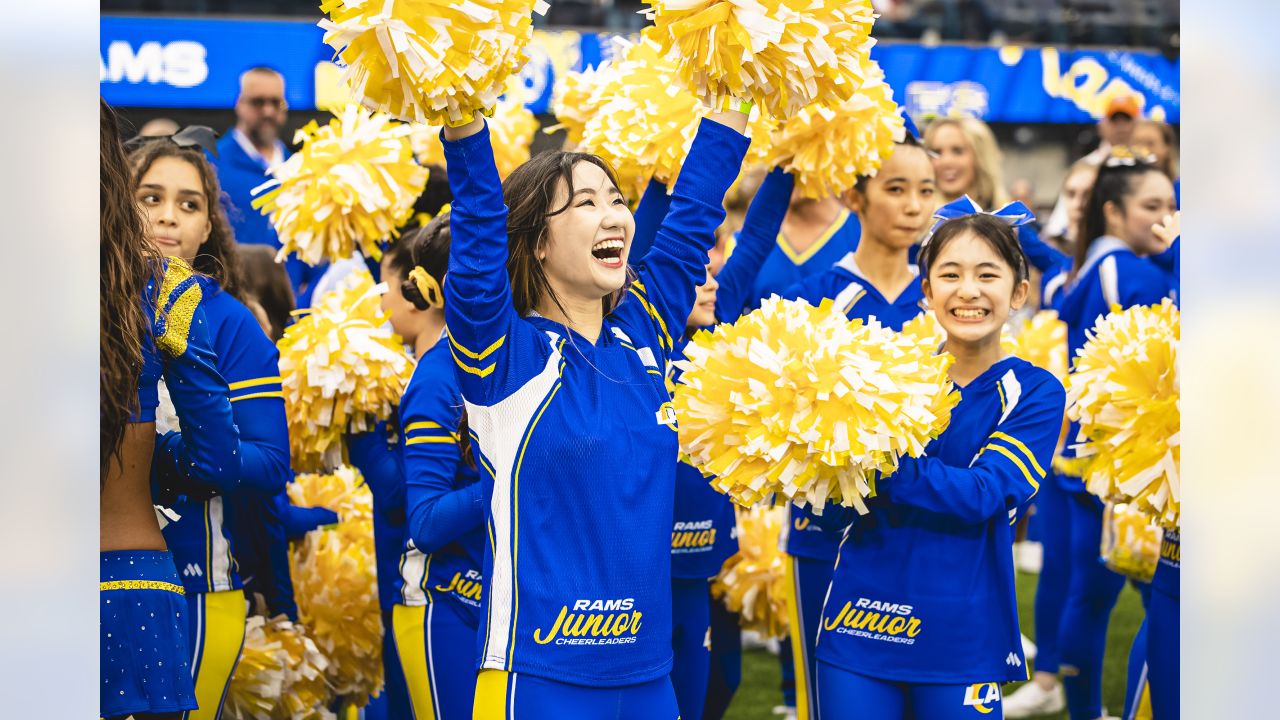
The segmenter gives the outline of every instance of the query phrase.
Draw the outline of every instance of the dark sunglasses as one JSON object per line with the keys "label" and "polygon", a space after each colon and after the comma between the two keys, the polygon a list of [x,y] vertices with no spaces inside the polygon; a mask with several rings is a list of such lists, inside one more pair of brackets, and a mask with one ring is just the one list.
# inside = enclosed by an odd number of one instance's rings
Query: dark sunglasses
{"label": "dark sunglasses", "polygon": [[253,107],[260,110],[269,105],[273,108],[279,109],[285,106],[285,99],[278,97],[250,97],[243,100]]}
{"label": "dark sunglasses", "polygon": [[125,142],[123,147],[129,152],[153,142],[164,141],[169,141],[182,148],[198,147],[217,157],[218,153],[216,145],[218,133],[208,126],[195,125],[187,127],[172,135],[166,136],[137,136]]}

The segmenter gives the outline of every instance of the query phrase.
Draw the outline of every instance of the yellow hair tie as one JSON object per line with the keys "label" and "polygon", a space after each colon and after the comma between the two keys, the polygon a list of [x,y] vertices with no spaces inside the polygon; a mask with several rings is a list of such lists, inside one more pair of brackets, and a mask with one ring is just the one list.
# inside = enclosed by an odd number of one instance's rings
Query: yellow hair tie
{"label": "yellow hair tie", "polygon": [[417,289],[427,303],[429,307],[439,307],[443,305],[443,293],[440,285],[436,279],[421,266],[416,266],[409,272],[409,277],[414,283]]}

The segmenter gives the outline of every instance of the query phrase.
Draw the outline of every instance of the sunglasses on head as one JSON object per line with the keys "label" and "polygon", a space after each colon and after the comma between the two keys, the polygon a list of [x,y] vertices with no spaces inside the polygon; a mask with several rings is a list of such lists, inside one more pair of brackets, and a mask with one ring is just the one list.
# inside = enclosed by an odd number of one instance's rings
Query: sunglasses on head
{"label": "sunglasses on head", "polygon": [[125,142],[124,147],[128,152],[153,142],[168,141],[182,148],[198,147],[218,157],[216,143],[219,134],[208,126],[195,125],[187,127],[172,135],[166,136],[137,136]]}

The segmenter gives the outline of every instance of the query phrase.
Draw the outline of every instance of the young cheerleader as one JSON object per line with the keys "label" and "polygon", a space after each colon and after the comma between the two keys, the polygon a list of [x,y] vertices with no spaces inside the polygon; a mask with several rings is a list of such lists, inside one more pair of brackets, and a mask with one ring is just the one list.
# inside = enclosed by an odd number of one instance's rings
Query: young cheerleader
{"label": "young cheerleader", "polygon": [[411,716],[417,720],[451,720],[471,717],[475,686],[476,648],[483,584],[484,505],[478,474],[465,455],[466,442],[461,427],[462,399],[444,331],[444,299],[440,282],[446,275],[450,239],[449,216],[445,214],[400,238],[383,264],[382,275],[389,288],[383,302],[396,332],[414,347],[417,364],[399,407],[400,446],[403,474],[399,491],[405,519],[405,543],[397,574],[397,586],[392,613],[392,637],[411,701]]}
{"label": "young cheerleader", "polygon": [[[1068,325],[1068,345],[1071,358],[1085,344],[1087,331],[1113,308],[1159,303],[1165,297],[1177,298],[1179,243],[1169,244],[1155,229],[1176,210],[1172,182],[1156,166],[1138,158],[1127,148],[1115,148],[1098,172],[1079,230],[1074,276],[1061,303],[1060,316]],[[1079,427],[1073,423],[1067,434],[1067,444],[1054,466],[1066,496],[1069,563],[1069,575],[1057,640],[1068,708],[1073,720],[1092,720],[1102,715],[1102,673],[1108,620],[1125,579],[1097,561],[1104,505],[1085,491],[1082,480],[1083,462],[1071,447]]]}
{"label": "young cheerleader", "polygon": [[[231,486],[194,488],[180,496],[172,507],[181,518],[165,527],[164,534],[175,555],[187,595],[193,671],[199,708],[187,717],[202,720],[220,717],[224,694],[239,657],[246,614],[245,598],[233,551],[231,519],[237,504],[246,503],[249,509],[269,505],[290,479],[287,427],[276,349],[250,310],[234,296],[239,290],[233,240],[218,199],[220,194],[215,174],[198,145],[183,146],[166,137],[137,145],[129,155],[135,180],[135,197],[143,209],[156,242],[163,254],[189,262],[197,271],[218,371],[228,383],[235,422],[240,434],[239,474]],[[180,430],[163,433],[156,442],[162,449],[181,442],[184,433]],[[161,462],[160,471],[180,475],[187,474],[183,467]]]}
{"label": "young cheerleader", "polygon": [[[897,330],[924,310],[924,298],[916,267],[908,263],[908,252],[928,228],[937,198],[934,165],[914,135],[908,134],[874,177],[864,177],[845,195],[845,202],[859,215],[862,235],[856,250],[845,255],[834,267],[789,289],[785,296],[804,299],[815,305],[830,297],[850,319],[875,317],[881,324]],[[809,509],[792,505],[783,540],[790,586],[793,594],[790,610],[792,659],[795,671],[797,717],[806,720],[819,717],[814,701],[816,666],[814,648],[818,633],[818,620],[833,571],[840,535],[822,528]]]}
{"label": "young cheerleader", "polygon": [[1012,561],[1013,526],[1019,509],[1035,494],[1050,462],[1064,412],[1065,391],[1050,373],[1002,352],[999,338],[1007,317],[1026,302],[1029,288],[1027,263],[1013,229],[1004,219],[979,213],[947,221],[926,241],[920,255],[924,294],[946,333],[944,349],[956,358],[949,372],[961,395],[946,432],[927,446],[925,457],[901,459],[897,472],[880,479],[868,515],[855,517],[845,531],[822,616],[817,647],[819,708],[829,718],[857,707],[861,718],[894,720],[911,717],[944,720],[1000,711],[1000,683],[1027,677],[1019,630]]}
{"label": "young cheerleader", "polygon": [[[101,668],[100,715],[105,718],[172,718],[197,707],[189,657],[184,592],[152,504],[150,484],[159,380],[163,375],[174,388],[169,392],[177,413],[190,426],[177,443],[160,448],[166,460],[194,481],[216,486],[232,485],[239,475],[239,441],[225,382],[216,370],[198,285],[185,262],[164,262],[147,237],[146,227],[133,197],[130,172],[121,146],[115,114],[105,103],[100,103],[101,177],[101,299],[100,662]],[[162,475],[156,479],[166,484],[174,479]]]}
{"label": "young cheerleader", "polygon": [[452,195],[450,265],[445,281],[448,334],[487,500],[484,613],[474,714],[481,719],[542,717],[553,708],[564,717],[597,717],[604,707],[615,718],[674,718],[679,714],[668,675],[671,668],[670,526],[675,488],[676,422],[663,372],[676,342],[671,330],[683,327],[693,306],[696,286],[705,282],[709,247],[725,214],[721,202],[745,155],[746,114],[728,110],[703,120],[653,246],[636,268],[638,277],[628,285],[627,256],[635,222],[608,168],[595,156],[558,152],[539,154],[500,184],[483,118],[443,132]]}

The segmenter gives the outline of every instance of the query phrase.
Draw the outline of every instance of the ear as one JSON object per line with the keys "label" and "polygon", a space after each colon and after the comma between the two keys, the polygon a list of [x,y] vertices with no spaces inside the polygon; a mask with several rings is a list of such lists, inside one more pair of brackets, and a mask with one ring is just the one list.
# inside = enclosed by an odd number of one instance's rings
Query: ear
{"label": "ear", "polygon": [[210,237],[212,229],[212,223],[210,219],[206,219],[206,226],[204,232],[204,236],[201,242],[201,246],[208,241]]}
{"label": "ear", "polygon": [[1103,211],[1105,223],[1108,233],[1110,228],[1123,226],[1125,218],[1125,213],[1119,204],[1114,201],[1107,201],[1103,207]]}
{"label": "ear", "polygon": [[1020,310],[1026,302],[1029,295],[1030,285],[1029,281],[1024,279],[1015,286],[1011,301],[1011,310],[1016,311]]}
{"label": "ear", "polygon": [[931,284],[927,278],[921,280],[924,296],[927,304],[932,308],[933,302]]}
{"label": "ear", "polygon": [[865,207],[865,194],[854,188],[850,188],[842,194],[841,199],[842,203],[850,210],[856,214],[861,215]]}

